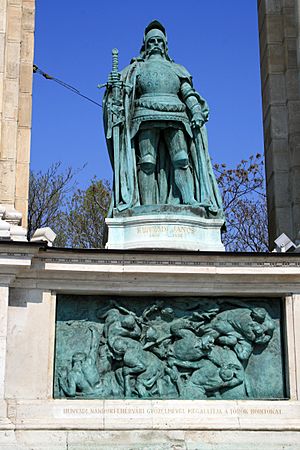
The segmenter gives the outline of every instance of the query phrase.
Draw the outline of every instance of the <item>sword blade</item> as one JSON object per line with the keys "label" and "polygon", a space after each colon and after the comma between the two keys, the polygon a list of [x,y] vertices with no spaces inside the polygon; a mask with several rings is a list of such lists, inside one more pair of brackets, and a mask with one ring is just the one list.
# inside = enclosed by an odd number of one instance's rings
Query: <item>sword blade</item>
{"label": "sword blade", "polygon": [[115,189],[114,188],[115,196],[115,203],[116,207],[119,203],[120,193],[120,176],[119,171],[120,163],[119,159],[120,151],[120,133],[119,126],[117,125],[113,127],[113,137],[114,159],[114,169]]}

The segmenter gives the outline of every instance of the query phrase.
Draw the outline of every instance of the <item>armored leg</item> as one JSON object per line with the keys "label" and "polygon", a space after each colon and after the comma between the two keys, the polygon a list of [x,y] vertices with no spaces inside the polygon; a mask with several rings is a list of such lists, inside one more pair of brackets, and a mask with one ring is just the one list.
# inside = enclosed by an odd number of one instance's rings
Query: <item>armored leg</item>
{"label": "armored leg", "polygon": [[140,196],[142,206],[143,205],[151,205],[155,203],[156,187],[155,177],[156,161],[157,149],[159,137],[159,129],[148,129],[140,130],[138,134],[138,142],[140,154],[139,169],[138,176]]}
{"label": "armored leg", "polygon": [[183,203],[192,205],[196,203],[194,196],[194,191],[193,178],[190,170],[188,156],[188,151],[186,139],[184,132],[180,129],[171,128],[167,128],[164,132],[164,136],[170,155],[171,159],[174,169],[174,174],[175,182],[181,194]]}

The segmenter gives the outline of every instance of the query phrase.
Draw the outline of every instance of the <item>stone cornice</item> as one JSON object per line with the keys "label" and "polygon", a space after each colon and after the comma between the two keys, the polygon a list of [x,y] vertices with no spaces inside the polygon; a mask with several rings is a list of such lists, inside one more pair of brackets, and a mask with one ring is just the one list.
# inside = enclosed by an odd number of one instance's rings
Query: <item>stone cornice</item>
{"label": "stone cornice", "polygon": [[242,295],[273,295],[280,296],[300,292],[300,254],[274,254],[237,253],[151,251],[87,250],[63,249],[49,248],[44,245],[1,243],[0,248],[0,275],[6,279],[10,279],[15,287],[36,287],[58,292],[72,292],[81,294],[98,293],[130,294],[137,295],[142,292],[151,294],[180,295]]}

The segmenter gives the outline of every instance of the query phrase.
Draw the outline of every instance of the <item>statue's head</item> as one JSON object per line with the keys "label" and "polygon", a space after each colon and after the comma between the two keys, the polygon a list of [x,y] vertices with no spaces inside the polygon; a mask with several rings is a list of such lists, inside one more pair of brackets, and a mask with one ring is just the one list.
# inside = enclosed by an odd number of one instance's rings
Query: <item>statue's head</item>
{"label": "statue's head", "polygon": [[173,320],[174,318],[174,312],[173,308],[169,307],[168,307],[161,309],[161,313],[162,319],[168,322]]}
{"label": "statue's head", "polygon": [[105,314],[97,316],[99,318],[105,318],[105,322],[108,324],[115,322],[119,320],[121,315],[118,309],[117,308],[113,308],[109,310],[105,313]]}
{"label": "statue's head", "polygon": [[155,342],[157,340],[158,336],[158,334],[155,328],[151,327],[149,327],[146,332],[145,337],[146,341],[149,342]]}
{"label": "statue's head", "polygon": [[168,55],[167,40],[166,32],[164,27],[158,20],[154,20],[147,26],[145,30],[144,35],[143,45],[141,49],[141,56],[148,58],[152,54],[160,54],[168,59],[169,59]]}
{"label": "statue's head", "polygon": [[214,343],[215,339],[213,335],[208,333],[207,333],[200,338],[202,346],[202,349],[206,351],[210,351],[214,346]]}
{"label": "statue's head", "polygon": [[219,373],[219,374],[222,380],[225,382],[231,381],[236,373],[236,371],[240,370],[239,366],[232,364],[225,364],[220,368]]}
{"label": "statue's head", "polygon": [[256,307],[252,309],[251,316],[253,320],[259,323],[263,323],[265,319],[266,315],[266,312],[264,308]]}
{"label": "statue's head", "polygon": [[123,327],[129,330],[133,330],[135,327],[136,323],[135,319],[132,315],[128,315],[124,317],[123,317],[121,322]]}
{"label": "statue's head", "polygon": [[81,363],[84,362],[87,356],[86,353],[82,352],[77,352],[75,353],[74,353],[72,357],[72,361],[73,365],[77,363]]}
{"label": "statue's head", "polygon": [[113,342],[113,348],[114,354],[116,359],[119,359],[123,357],[127,349],[127,343],[124,339],[120,338],[116,338]]}

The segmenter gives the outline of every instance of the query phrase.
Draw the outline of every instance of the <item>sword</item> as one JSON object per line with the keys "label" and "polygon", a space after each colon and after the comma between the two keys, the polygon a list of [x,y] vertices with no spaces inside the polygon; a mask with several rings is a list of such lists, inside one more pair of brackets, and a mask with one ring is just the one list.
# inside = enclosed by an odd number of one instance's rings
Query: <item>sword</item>
{"label": "sword", "polygon": [[118,49],[112,49],[112,65],[111,80],[113,103],[112,113],[113,117],[113,148],[114,164],[115,196],[115,206],[119,205],[120,195],[120,175],[119,171],[120,143],[120,108],[121,104],[120,100],[121,96],[121,86],[119,73],[118,66]]}

